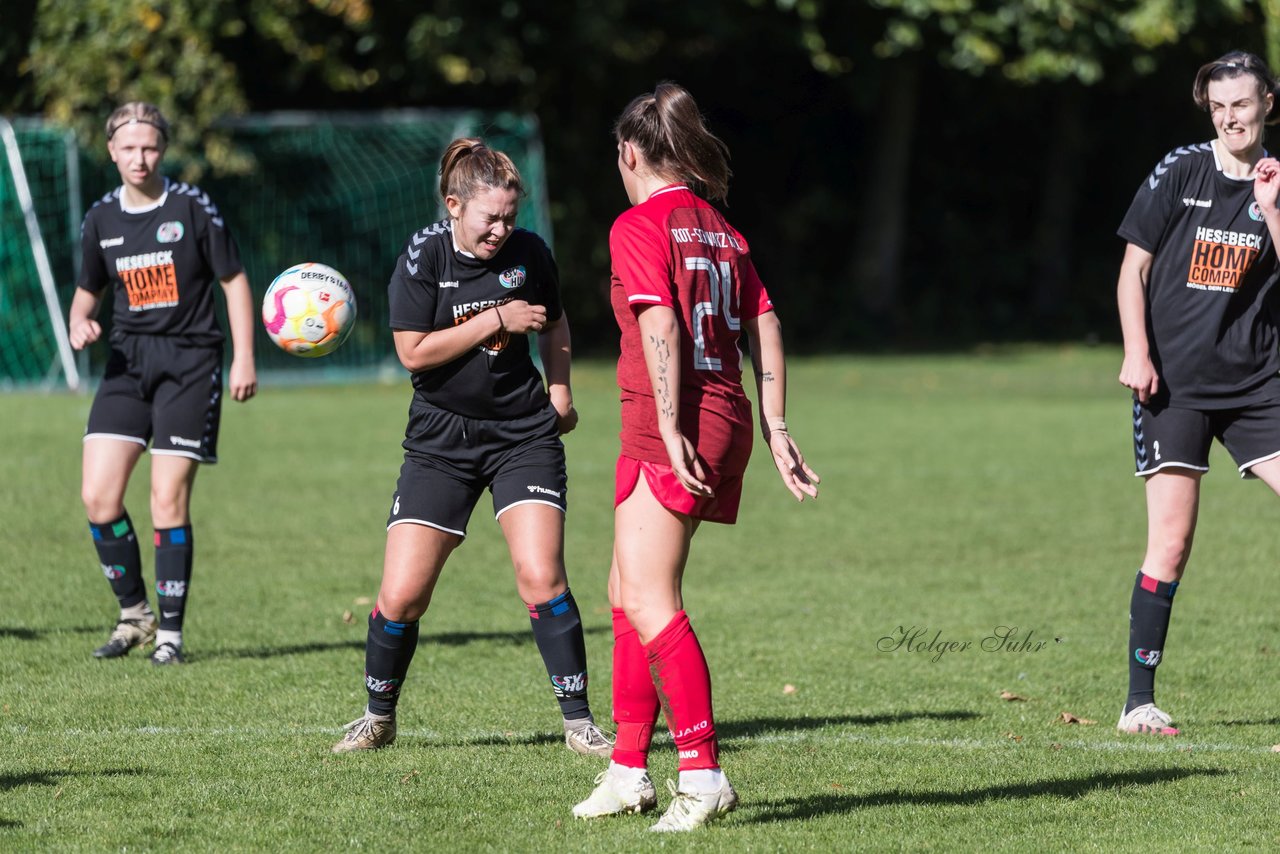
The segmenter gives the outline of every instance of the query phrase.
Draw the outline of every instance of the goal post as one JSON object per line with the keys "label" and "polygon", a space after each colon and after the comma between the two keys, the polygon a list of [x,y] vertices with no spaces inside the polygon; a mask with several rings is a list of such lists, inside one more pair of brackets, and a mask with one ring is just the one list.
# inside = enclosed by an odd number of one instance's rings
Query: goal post
{"label": "goal post", "polygon": [[[80,372],[70,345],[65,320],[43,231],[15,130],[9,119],[0,116],[0,143],[4,147],[8,181],[0,182],[0,218],[5,236],[0,241],[0,270],[4,271],[0,285],[0,314],[5,316],[3,341],[0,345],[0,363],[4,363],[0,381],[9,382],[33,381],[39,384],[52,385],[59,371],[68,387],[77,391],[81,386]],[[37,287],[42,297],[48,336],[40,335],[38,328],[19,330],[22,324],[36,324],[38,316],[31,305]],[[21,241],[12,240],[14,207],[22,220],[26,253]],[[40,364],[47,365],[40,376]]]}

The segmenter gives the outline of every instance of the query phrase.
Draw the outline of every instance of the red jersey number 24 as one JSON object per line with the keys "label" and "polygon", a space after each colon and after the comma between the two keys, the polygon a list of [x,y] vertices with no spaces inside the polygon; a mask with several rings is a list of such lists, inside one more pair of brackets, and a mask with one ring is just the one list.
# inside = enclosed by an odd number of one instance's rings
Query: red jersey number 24
{"label": "red jersey number 24", "polygon": [[707,349],[708,336],[714,341],[714,332],[710,328],[713,317],[722,317],[730,331],[740,332],[740,319],[733,314],[731,301],[732,271],[728,261],[717,261],[703,257],[686,257],[685,268],[691,272],[706,271],[709,281],[709,300],[699,301],[692,306],[691,324],[694,342],[693,365],[696,370],[717,371],[722,370],[722,359],[708,354]]}

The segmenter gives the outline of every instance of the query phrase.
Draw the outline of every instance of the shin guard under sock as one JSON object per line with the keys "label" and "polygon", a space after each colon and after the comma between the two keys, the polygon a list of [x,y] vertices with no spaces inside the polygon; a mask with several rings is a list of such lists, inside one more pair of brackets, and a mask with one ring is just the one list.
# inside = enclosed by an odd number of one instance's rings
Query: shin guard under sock
{"label": "shin guard under sock", "polygon": [[1131,599],[1129,642],[1129,695],[1124,709],[1126,713],[1138,706],[1154,702],[1155,671],[1161,660],[1170,619],[1172,602],[1179,582],[1161,582],[1140,572],[1136,577]]}
{"label": "shin guard under sock", "polygon": [[101,525],[90,522],[89,526],[101,567],[110,584],[122,610],[146,602],[146,593],[141,574],[140,548],[128,512],[116,520]]}
{"label": "shin guard under sock", "polygon": [[645,768],[653,730],[660,708],[658,696],[653,684],[644,650],[635,629],[628,621],[622,608],[613,608],[612,615],[614,641],[612,694],[613,714],[617,735],[611,759],[617,764],[634,768]]}
{"label": "shin guard under sock", "polygon": [[419,633],[419,621],[404,623],[387,620],[376,608],[370,615],[366,649],[365,682],[368,698],[368,710],[375,715],[390,715],[394,713],[402,685],[415,652]]}
{"label": "shin guard under sock", "polygon": [[587,694],[588,677],[584,637],[579,612],[571,592],[567,590],[546,603],[535,605],[527,605],[533,634],[565,721],[579,720],[590,716]]}
{"label": "shin guard under sock", "polygon": [[718,748],[712,710],[711,680],[705,658],[685,612],[677,612],[670,622],[645,648],[651,676],[678,751],[680,771],[718,767]]}
{"label": "shin guard under sock", "polygon": [[156,589],[160,614],[160,631],[181,632],[184,620],[188,589],[193,566],[193,542],[191,525],[155,530],[155,563]]}

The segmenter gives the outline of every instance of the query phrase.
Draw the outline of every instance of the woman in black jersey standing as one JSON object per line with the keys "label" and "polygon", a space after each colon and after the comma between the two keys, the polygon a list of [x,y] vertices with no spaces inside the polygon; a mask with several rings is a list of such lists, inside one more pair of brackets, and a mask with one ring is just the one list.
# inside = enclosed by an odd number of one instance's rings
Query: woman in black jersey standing
{"label": "woman in black jersey standing", "polygon": [[[215,463],[223,386],[223,335],[214,310],[215,283],[224,293],[233,346],[229,383],[233,400],[248,401],[257,391],[253,344],[254,310],[252,295],[235,242],[214,203],[198,186],[170,181],[158,171],[167,145],[168,122],[154,105],[131,101],[113,112],[106,123],[107,146],[123,183],[88,210],[82,228],[82,269],[69,313],[69,339],[75,349],[84,349],[102,336],[96,316],[107,288],[115,293],[109,359],[89,415],[83,446],[82,496],[100,563],[120,604],[120,617],[107,643],[94,651],[96,658],[117,658],[154,640],[153,665],[182,664],[183,624],[194,555],[189,503],[199,463]],[[123,500],[130,477],[148,443],[151,449],[151,519],[154,530],[156,588],[161,620],[151,611],[142,579],[139,542]]]}
{"label": "woman in black jersey standing", "polygon": [[[381,587],[369,623],[365,665],[366,709],[332,750],[337,753],[379,748],[395,741],[397,699],[416,647],[420,622],[447,558],[463,542],[469,517],[486,487],[492,494],[493,510],[507,542],[520,595],[528,609],[534,635],[563,715],[566,744],[575,752],[608,757],[612,743],[595,724],[588,705],[586,656],[579,611],[569,590],[562,552],[567,479],[561,435],[574,429],[577,419],[570,386],[570,333],[560,301],[557,268],[548,247],[537,234],[514,226],[524,185],[511,159],[474,138],[460,138],[450,143],[441,160],[439,190],[449,216],[410,236],[389,283],[390,322],[398,358],[413,375],[414,392],[404,444],[405,455],[390,514]],[[531,359],[527,336],[536,332],[547,384]]]}
{"label": "woman in black jersey standing", "polygon": [[1125,345],[1119,382],[1133,391],[1133,424],[1137,475],[1145,479],[1148,523],[1147,549],[1133,587],[1130,610],[1129,693],[1117,727],[1124,732],[1172,736],[1180,732],[1154,699],[1154,673],[1163,656],[1172,603],[1190,553],[1197,518],[1200,484],[1214,436],[1225,445],[1243,477],[1259,478],[1280,494],[1280,335],[1273,307],[1277,269],[1276,244],[1280,237],[1280,164],[1263,150],[1264,124],[1276,116],[1276,79],[1258,56],[1234,51],[1200,68],[1192,89],[1196,105],[1209,113],[1216,135],[1210,142],[1177,148],[1164,157],[1140,187],[1118,233],[1127,243],[1118,283],[1118,304]]}

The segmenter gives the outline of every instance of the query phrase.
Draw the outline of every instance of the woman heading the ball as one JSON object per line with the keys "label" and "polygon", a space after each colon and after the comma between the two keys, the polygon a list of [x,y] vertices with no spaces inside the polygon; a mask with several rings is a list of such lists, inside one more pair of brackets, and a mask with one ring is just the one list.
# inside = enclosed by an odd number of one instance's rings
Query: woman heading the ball
{"label": "woman heading the ball", "polygon": [[[115,658],[154,641],[151,663],[165,665],[183,663],[183,625],[194,558],[190,500],[199,464],[216,462],[223,387],[223,334],[215,314],[215,283],[223,290],[233,347],[229,381],[232,400],[248,401],[257,391],[253,343],[254,303],[235,240],[214,203],[198,186],[170,181],[159,172],[168,141],[168,122],[155,105],[131,101],[113,112],[106,122],[107,148],[123,183],[91,206],[82,225],[82,268],[69,312],[69,343],[79,351],[100,339],[103,330],[96,317],[108,287],[114,295],[109,358],[90,412],[83,444],[82,497],[100,563],[119,602],[120,615],[107,643],[92,652],[97,658]],[[142,577],[140,546],[124,498],[130,476],[149,443],[151,456],[150,510],[155,542],[155,575],[160,621],[151,610]]]}
{"label": "woman heading the ball", "polygon": [[[562,551],[567,479],[562,435],[577,426],[570,384],[570,331],[560,300],[557,268],[549,248],[537,234],[514,226],[525,186],[511,158],[471,137],[450,143],[441,160],[439,190],[447,211],[446,218],[411,235],[389,283],[390,323],[399,360],[412,373],[414,390],[404,444],[405,454],[390,514],[381,585],[369,622],[365,666],[368,707],[332,749],[338,753],[383,747],[395,741],[397,701],[417,645],[419,624],[447,558],[463,542],[471,514],[486,487],[510,553],[518,592],[527,607],[533,633],[561,709],[567,746],[578,753],[607,756],[611,742],[595,724],[587,702],[587,664],[580,616],[568,584]],[[536,333],[546,384],[530,357],[528,334]]]}
{"label": "woman heading the ball", "polygon": [[1193,88],[1194,102],[1208,113],[1216,134],[1209,142],[1176,148],[1163,158],[1140,187],[1117,233],[1127,242],[1118,282],[1118,302],[1125,352],[1118,382],[1133,391],[1133,425],[1137,475],[1145,479],[1148,528],[1146,552],[1130,596],[1129,693],[1117,726],[1123,732],[1177,736],[1171,717],[1154,703],[1155,670],[1163,658],[1173,599],[1188,561],[1197,520],[1200,487],[1214,436],[1224,444],[1243,477],[1258,478],[1280,493],[1280,332],[1271,305],[1277,270],[1276,243],[1280,238],[1280,164],[1263,150],[1264,123],[1276,113],[1276,80],[1261,59],[1246,52],[1232,52],[1198,69]]}
{"label": "woman heading the ball", "polygon": [[707,129],[690,93],[668,82],[630,102],[615,125],[618,167],[631,207],[617,218],[610,233],[613,310],[622,335],[617,375],[621,394],[622,446],[616,472],[614,552],[609,581],[614,636],[613,707],[618,733],[610,764],[587,799],[573,807],[574,816],[585,818],[644,811],[656,807],[656,792],[646,770],[650,739],[660,707],[678,750],[679,781],[668,809],[652,831],[689,831],[734,809],[738,798],[719,766],[708,666],[684,609],[681,585],[692,539],[702,521],[734,524],[752,441],[751,407],[742,387],[738,345],[740,330],[748,332],[757,385],[762,433],[784,485],[799,500],[818,496],[818,479],[788,432],[785,417],[785,362],[779,321],[753,265],[746,240],[696,190],[713,199],[724,199],[730,174],[725,145]]}

